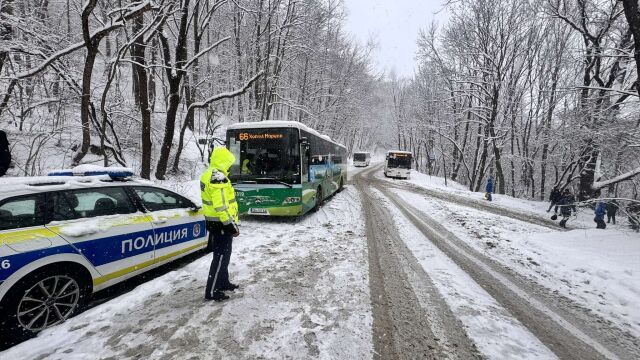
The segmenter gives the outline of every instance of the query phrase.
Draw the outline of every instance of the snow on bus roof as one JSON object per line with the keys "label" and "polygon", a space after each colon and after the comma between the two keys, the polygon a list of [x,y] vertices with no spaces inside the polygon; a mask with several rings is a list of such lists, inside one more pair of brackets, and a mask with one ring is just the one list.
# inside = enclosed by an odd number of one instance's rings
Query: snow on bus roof
{"label": "snow on bus roof", "polygon": [[227,127],[228,130],[248,129],[263,128],[295,128],[303,130],[322,138],[326,140],[334,143],[342,147],[347,148],[343,145],[331,139],[328,135],[322,134],[306,125],[296,121],[270,120],[265,121],[257,122],[245,122],[233,124]]}
{"label": "snow on bus roof", "polygon": [[390,150],[386,152],[388,153],[386,154],[395,153],[408,154],[412,155],[412,152],[408,151],[396,150]]}

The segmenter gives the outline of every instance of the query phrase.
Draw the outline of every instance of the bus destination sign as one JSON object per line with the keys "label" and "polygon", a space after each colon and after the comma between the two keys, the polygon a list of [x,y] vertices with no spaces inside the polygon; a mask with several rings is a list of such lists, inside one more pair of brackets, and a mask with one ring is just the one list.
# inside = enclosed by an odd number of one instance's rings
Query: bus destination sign
{"label": "bus destination sign", "polygon": [[239,140],[241,141],[256,140],[279,140],[284,138],[284,134],[272,133],[264,133],[260,134],[248,133],[239,133]]}

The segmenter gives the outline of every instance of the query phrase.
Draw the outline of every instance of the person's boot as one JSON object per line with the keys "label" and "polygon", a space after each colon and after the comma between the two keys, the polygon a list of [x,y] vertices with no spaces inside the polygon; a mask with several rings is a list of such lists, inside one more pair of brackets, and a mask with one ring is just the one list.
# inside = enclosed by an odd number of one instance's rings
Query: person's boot
{"label": "person's boot", "polygon": [[237,290],[240,286],[236,284],[232,283],[230,283],[225,286],[224,286],[219,290],[226,291],[233,291]]}
{"label": "person's boot", "polygon": [[222,291],[214,291],[213,295],[211,296],[208,295],[206,296],[205,297],[206,300],[212,300],[218,302],[220,302],[229,299],[229,296],[225,295]]}
{"label": "person's boot", "polygon": [[566,220],[561,220],[559,224],[561,226],[559,227],[566,228]]}

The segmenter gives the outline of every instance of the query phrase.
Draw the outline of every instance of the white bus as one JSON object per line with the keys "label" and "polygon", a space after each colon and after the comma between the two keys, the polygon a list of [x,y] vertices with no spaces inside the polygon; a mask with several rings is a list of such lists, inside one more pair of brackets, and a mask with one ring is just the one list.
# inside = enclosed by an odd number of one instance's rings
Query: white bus
{"label": "white bus", "polygon": [[369,166],[370,162],[371,154],[368,152],[355,152],[353,156],[353,165],[356,167],[365,167]]}
{"label": "white bus", "polygon": [[386,152],[385,160],[384,173],[385,177],[398,178],[402,178],[407,179],[410,177],[412,158],[412,154],[411,152],[396,150]]}

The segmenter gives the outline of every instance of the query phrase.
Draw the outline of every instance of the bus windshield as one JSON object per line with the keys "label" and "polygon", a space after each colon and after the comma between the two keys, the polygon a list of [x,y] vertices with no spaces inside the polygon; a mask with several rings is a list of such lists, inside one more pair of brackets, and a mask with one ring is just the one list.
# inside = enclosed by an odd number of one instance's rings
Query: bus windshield
{"label": "bus windshield", "polygon": [[368,154],[362,153],[355,153],[354,156],[354,160],[357,161],[366,161],[366,155]]}
{"label": "bus windshield", "polygon": [[411,169],[411,155],[407,154],[395,153],[389,153],[387,161],[388,167],[393,168],[400,168]]}
{"label": "bus windshield", "polygon": [[300,184],[300,162],[298,134],[297,129],[285,128],[257,128],[255,129],[241,129],[229,130],[227,134],[227,142],[229,150],[234,154],[236,161],[230,169],[229,179],[234,183],[248,182],[253,183]]}

